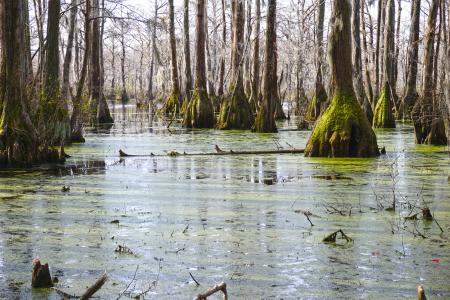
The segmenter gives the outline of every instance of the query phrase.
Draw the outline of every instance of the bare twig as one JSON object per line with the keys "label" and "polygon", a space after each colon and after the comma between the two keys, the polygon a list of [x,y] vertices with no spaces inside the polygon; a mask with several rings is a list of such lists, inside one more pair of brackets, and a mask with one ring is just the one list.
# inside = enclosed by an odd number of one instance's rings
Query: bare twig
{"label": "bare twig", "polygon": [[189,274],[190,276],[196,284],[198,287],[200,284],[194,277],[190,271]]}

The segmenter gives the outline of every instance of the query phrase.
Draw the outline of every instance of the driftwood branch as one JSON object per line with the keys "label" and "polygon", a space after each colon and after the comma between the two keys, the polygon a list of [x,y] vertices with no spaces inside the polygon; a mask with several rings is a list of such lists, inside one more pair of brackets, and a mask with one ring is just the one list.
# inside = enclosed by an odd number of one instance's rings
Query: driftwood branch
{"label": "driftwood branch", "polygon": [[299,154],[304,153],[304,149],[298,149],[294,148],[288,149],[266,150],[237,151],[229,150],[230,151],[225,151],[221,149],[216,145],[216,152],[196,153],[187,153],[185,152],[181,153],[174,151],[169,151],[164,154],[156,154],[152,153],[148,154],[128,154],[121,150],[119,150],[119,157],[157,157],[168,156],[172,157],[181,156],[214,156],[237,155],[241,155],[264,154]]}
{"label": "driftwood branch", "polygon": [[93,285],[89,287],[79,299],[80,300],[86,300],[91,298],[104,284],[107,280],[107,274],[105,273],[98,279],[97,280]]}
{"label": "driftwood branch", "polygon": [[212,287],[206,291],[198,295],[195,299],[196,300],[206,300],[207,298],[208,297],[216,293],[217,292],[222,291],[222,292],[224,296],[223,298],[224,300],[228,300],[228,296],[227,292],[226,283],[222,282],[222,283],[216,285]]}
{"label": "driftwood branch", "polygon": [[325,237],[322,241],[322,242],[327,243],[336,243],[337,234],[339,233],[341,234],[341,238],[345,239],[348,242],[353,242],[353,239],[348,236],[340,229],[336,231]]}

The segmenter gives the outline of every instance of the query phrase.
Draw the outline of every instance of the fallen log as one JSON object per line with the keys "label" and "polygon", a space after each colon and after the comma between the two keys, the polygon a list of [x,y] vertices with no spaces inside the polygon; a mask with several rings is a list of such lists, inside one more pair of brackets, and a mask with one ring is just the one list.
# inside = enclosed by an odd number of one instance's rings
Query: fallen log
{"label": "fallen log", "polygon": [[206,291],[198,295],[195,299],[196,300],[205,300],[210,296],[216,293],[217,292],[222,291],[224,300],[228,300],[228,297],[226,283],[222,282],[222,283],[216,285],[212,287]]}
{"label": "fallen log", "polygon": [[244,155],[267,154],[299,154],[304,153],[304,149],[291,148],[291,149],[264,150],[239,151],[230,150],[228,151],[221,150],[216,144],[215,148],[217,152],[195,153],[187,153],[185,152],[181,153],[174,151],[169,151],[164,154],[156,154],[152,153],[148,154],[128,154],[121,150],[119,150],[119,157],[159,157],[168,156],[172,157],[183,156],[213,156],[236,155]]}
{"label": "fallen log", "polygon": [[86,300],[91,298],[104,284],[107,280],[107,278],[108,278],[106,273],[104,273],[93,285],[89,287],[79,299],[80,300]]}

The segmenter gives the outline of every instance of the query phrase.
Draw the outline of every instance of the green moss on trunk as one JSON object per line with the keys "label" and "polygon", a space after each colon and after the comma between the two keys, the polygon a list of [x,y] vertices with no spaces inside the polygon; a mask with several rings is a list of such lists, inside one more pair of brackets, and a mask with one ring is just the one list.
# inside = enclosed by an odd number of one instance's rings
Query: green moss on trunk
{"label": "green moss on trunk", "polygon": [[371,157],[379,155],[376,137],[364,113],[360,107],[354,95],[347,95],[337,90],[329,106],[318,120],[308,141],[305,151],[305,156],[316,157]]}
{"label": "green moss on trunk", "polygon": [[236,129],[245,130],[251,129],[251,127],[253,124],[253,117],[250,105],[243,91],[239,93],[236,89],[231,96],[225,99],[222,104],[220,113],[219,120],[218,128],[224,130]]}
{"label": "green moss on trunk", "polygon": [[181,104],[180,103],[181,96],[179,90],[177,89],[173,89],[166,101],[165,109],[165,113],[166,115],[173,114],[175,115],[179,113]]}
{"label": "green moss on trunk", "polygon": [[317,94],[318,95],[314,94],[309,104],[308,109],[306,116],[306,120],[311,121],[315,121],[319,116],[323,105],[327,100],[327,95],[325,89],[324,88],[319,90],[321,91]]}
{"label": "green moss on trunk", "polygon": [[277,129],[273,114],[269,116],[270,112],[265,105],[261,105],[256,116],[255,120],[254,131],[262,133],[276,133]]}
{"label": "green moss on trunk", "polygon": [[186,109],[184,116],[183,125],[188,128],[214,128],[214,112],[212,104],[209,98],[205,89],[198,89],[196,83],[192,97]]}
{"label": "green moss on trunk", "polygon": [[382,90],[380,97],[376,105],[373,120],[373,127],[378,128],[395,128],[395,120],[394,115],[392,111],[392,101],[390,96],[391,94],[389,88],[389,84],[385,83]]}

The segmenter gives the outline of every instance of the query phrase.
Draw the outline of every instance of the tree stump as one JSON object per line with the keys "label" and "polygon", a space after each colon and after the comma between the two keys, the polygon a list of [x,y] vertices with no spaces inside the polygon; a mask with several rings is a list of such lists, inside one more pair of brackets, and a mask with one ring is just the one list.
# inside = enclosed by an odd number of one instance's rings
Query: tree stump
{"label": "tree stump", "polygon": [[34,259],[33,261],[32,278],[32,287],[35,288],[49,288],[53,286],[53,283],[50,274],[49,267],[47,263],[43,265],[41,263],[39,259]]}

